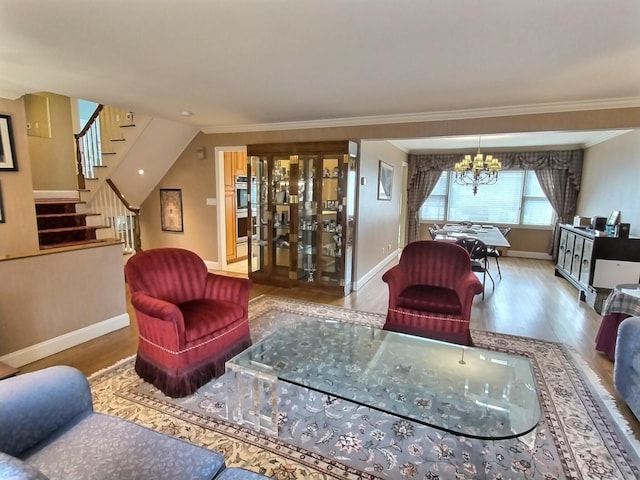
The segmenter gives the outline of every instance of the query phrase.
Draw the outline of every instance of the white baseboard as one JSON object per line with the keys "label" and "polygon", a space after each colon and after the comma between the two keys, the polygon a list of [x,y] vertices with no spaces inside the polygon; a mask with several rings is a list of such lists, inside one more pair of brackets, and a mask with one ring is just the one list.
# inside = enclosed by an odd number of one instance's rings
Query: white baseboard
{"label": "white baseboard", "polygon": [[74,331],[59,336],[5,355],[0,358],[1,361],[15,368],[28,364],[98,337],[127,326],[130,324],[129,314],[125,313],[120,315]]}
{"label": "white baseboard", "polygon": [[521,251],[505,250],[505,256],[512,257],[527,258],[545,260],[552,260],[552,256],[546,253],[540,252]]}
{"label": "white baseboard", "polygon": [[222,269],[221,268],[220,262],[209,261],[205,260],[204,262],[208,269],[209,270],[214,270],[218,271]]}
{"label": "white baseboard", "polygon": [[353,285],[353,290],[356,291],[361,288],[378,273],[383,269],[389,265],[393,261],[397,261],[398,257],[401,252],[401,249],[396,249],[375,266],[360,279],[354,280]]}

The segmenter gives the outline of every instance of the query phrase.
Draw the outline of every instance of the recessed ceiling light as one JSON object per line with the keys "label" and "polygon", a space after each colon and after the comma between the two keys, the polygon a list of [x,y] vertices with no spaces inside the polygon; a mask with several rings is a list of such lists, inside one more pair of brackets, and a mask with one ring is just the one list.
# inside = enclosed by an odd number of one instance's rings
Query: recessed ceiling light
{"label": "recessed ceiling light", "polygon": [[189,111],[182,111],[181,114],[182,116],[187,117],[193,116],[193,112]]}
{"label": "recessed ceiling light", "polygon": [[144,174],[144,170],[143,169],[139,169],[138,171],[139,175],[143,175]]}

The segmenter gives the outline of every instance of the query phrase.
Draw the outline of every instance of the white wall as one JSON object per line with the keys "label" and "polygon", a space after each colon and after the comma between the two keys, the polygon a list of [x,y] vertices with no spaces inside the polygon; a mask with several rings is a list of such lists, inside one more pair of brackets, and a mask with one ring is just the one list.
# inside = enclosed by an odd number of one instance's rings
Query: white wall
{"label": "white wall", "polygon": [[608,216],[612,210],[620,210],[622,222],[631,224],[631,235],[640,236],[640,131],[635,130],[590,148],[585,151],[581,190],[578,199],[577,214],[585,217],[598,216]]}

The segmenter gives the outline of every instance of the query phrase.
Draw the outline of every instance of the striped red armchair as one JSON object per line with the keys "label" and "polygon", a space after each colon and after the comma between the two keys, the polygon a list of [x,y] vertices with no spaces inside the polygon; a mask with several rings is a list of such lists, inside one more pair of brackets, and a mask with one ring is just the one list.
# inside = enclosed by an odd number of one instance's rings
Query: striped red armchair
{"label": "striped red armchair", "polygon": [[250,282],[247,278],[230,277],[209,273],[203,260],[193,252],[177,248],[159,248],[136,253],[126,264],[125,273],[138,325],[139,339],[135,369],[139,376],[171,397],[180,397],[188,395],[210,380],[224,373],[225,361],[251,345],[248,322],[248,305]]}
{"label": "striped red armchair", "polygon": [[412,242],[403,249],[399,263],[384,274],[382,280],[388,284],[389,294],[389,305],[384,329],[432,338],[444,341],[466,345],[472,344],[469,326],[471,309],[474,296],[482,291],[482,284],[471,269],[470,257],[465,249],[455,244],[443,241],[428,240]]}

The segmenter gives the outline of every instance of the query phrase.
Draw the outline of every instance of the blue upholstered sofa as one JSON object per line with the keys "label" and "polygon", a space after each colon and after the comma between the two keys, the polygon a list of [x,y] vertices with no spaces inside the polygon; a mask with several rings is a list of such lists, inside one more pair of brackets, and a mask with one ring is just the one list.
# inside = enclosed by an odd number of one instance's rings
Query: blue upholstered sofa
{"label": "blue upholstered sofa", "polygon": [[640,315],[623,320],[618,329],[615,351],[614,374],[614,386],[618,392],[638,419],[640,419]]}
{"label": "blue upholstered sofa", "polygon": [[191,479],[254,480],[267,478],[244,469],[226,468],[224,458],[219,453],[161,433],[132,422],[112,416],[94,412],[88,381],[80,371],[71,367],[57,366],[0,381],[0,479],[23,479],[145,479],[162,480]]}

